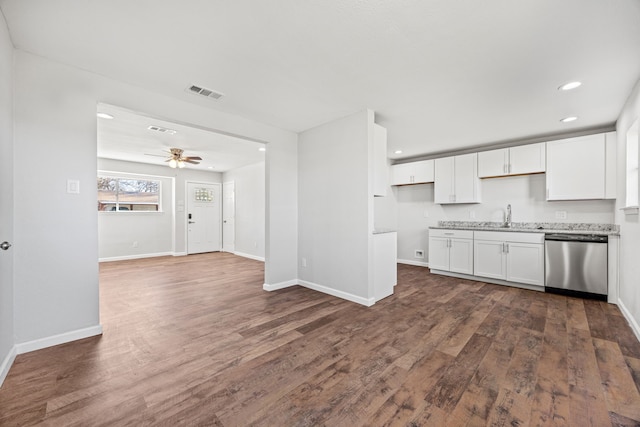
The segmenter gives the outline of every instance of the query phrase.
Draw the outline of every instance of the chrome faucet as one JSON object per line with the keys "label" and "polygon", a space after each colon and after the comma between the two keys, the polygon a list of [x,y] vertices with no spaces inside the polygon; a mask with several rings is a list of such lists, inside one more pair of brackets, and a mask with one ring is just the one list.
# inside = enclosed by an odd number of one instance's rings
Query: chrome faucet
{"label": "chrome faucet", "polygon": [[512,214],[511,205],[509,204],[507,205],[507,209],[506,220],[504,225],[506,228],[510,228],[512,224]]}

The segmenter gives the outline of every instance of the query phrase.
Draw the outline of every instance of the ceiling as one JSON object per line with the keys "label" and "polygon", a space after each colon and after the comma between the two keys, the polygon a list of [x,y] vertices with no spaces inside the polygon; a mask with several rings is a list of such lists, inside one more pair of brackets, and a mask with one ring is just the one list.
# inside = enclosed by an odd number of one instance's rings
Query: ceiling
{"label": "ceiling", "polygon": [[[203,159],[199,165],[187,164],[187,168],[217,172],[221,172],[264,161],[264,152],[259,149],[265,148],[265,144],[169,121],[143,115],[118,107],[106,104],[99,104],[96,112],[109,114],[113,119],[97,118],[98,124],[97,150],[98,157],[162,165],[168,165],[165,161],[169,156],[169,148],[183,148],[185,156],[198,156]],[[161,132],[149,129],[150,125],[175,132]]]}
{"label": "ceiling", "polygon": [[[390,158],[403,158],[549,135],[557,135],[613,125],[640,74],[640,1],[636,0],[457,0],[273,0],[269,1],[247,0],[222,1],[204,0],[114,0],[99,2],[80,0],[0,0],[13,42],[17,48],[209,108],[220,110],[298,132],[369,107],[376,112],[376,121],[388,129]],[[188,93],[184,90],[194,83],[226,94],[217,101]],[[561,84],[575,80],[583,82],[580,88],[566,92],[556,90]],[[560,119],[572,115],[579,116],[575,122],[561,124]]]}

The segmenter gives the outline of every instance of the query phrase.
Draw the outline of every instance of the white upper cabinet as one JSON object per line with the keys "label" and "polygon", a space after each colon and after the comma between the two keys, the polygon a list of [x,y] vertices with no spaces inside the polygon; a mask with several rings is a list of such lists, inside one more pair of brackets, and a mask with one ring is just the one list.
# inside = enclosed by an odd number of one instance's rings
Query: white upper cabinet
{"label": "white upper cabinet", "polygon": [[615,180],[615,161],[607,162],[607,157],[615,156],[615,147],[607,149],[605,134],[598,134],[547,142],[547,172],[546,176],[547,200],[578,200],[615,198],[614,184],[607,184],[607,181]]}
{"label": "white upper cabinet", "polygon": [[435,160],[435,175],[434,202],[439,204],[460,203],[476,203],[480,202],[480,184],[477,172],[477,153],[473,153],[463,155],[441,158]]}
{"label": "white upper cabinet", "polygon": [[387,162],[387,130],[380,125],[374,124],[373,158],[373,192],[374,196],[386,196],[389,178],[389,168]]}
{"label": "white upper cabinet", "polygon": [[478,153],[478,175],[480,178],[539,173],[545,172],[545,143],[539,143],[494,150]]}
{"label": "white upper cabinet", "polygon": [[392,181],[392,185],[403,185],[427,183],[434,182],[434,160],[426,160],[422,161],[394,165],[391,167]]}

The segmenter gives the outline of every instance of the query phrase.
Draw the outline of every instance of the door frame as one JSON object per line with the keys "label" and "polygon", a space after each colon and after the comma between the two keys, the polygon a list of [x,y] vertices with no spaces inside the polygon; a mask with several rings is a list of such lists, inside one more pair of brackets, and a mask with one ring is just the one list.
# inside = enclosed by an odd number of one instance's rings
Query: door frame
{"label": "door frame", "polygon": [[189,211],[188,188],[189,184],[193,184],[216,185],[219,187],[218,196],[219,194],[218,207],[219,214],[220,222],[219,220],[220,251],[222,251],[222,184],[219,182],[213,182],[190,180],[185,180],[184,193],[185,204],[184,221],[185,243],[185,251],[186,255],[189,255],[189,246],[188,223],[188,209]]}
{"label": "door frame", "polygon": [[[221,195],[222,201],[222,251],[231,253],[235,253],[235,228],[236,230],[235,223],[236,211],[235,184],[235,180],[229,180],[231,181],[222,182],[222,191]],[[225,232],[224,234],[225,213],[224,206],[225,194],[224,190],[226,184],[233,184],[234,199],[233,204],[234,202],[234,211],[233,220],[234,238],[233,251],[228,251],[224,244],[224,240]]]}

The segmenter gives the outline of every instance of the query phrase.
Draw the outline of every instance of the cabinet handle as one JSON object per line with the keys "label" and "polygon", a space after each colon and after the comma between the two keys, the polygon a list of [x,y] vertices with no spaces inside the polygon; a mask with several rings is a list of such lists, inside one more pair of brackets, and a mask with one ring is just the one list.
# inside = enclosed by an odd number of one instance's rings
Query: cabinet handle
{"label": "cabinet handle", "polygon": [[508,166],[508,173],[511,173],[512,171],[512,166],[510,163]]}
{"label": "cabinet handle", "polygon": [[509,251],[509,245],[510,244],[506,243],[505,244],[506,251],[505,251],[508,255]]}

